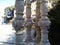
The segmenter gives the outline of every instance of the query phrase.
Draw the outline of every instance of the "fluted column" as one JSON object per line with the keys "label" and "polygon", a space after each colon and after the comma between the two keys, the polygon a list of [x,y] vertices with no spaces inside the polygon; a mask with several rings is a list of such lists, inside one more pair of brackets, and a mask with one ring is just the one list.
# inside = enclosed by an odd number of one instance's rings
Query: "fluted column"
{"label": "fluted column", "polygon": [[48,17],[48,9],[46,3],[47,5],[47,1],[45,0],[41,0],[40,3],[41,1],[41,6],[40,4],[41,10],[41,18],[39,22],[38,23],[39,27],[40,25],[41,31],[41,40],[39,45],[50,45],[50,43],[48,37],[48,30],[51,22],[50,21]]}
{"label": "fluted column", "polygon": [[36,36],[36,42],[39,43],[41,38],[41,33],[40,32],[41,30],[39,26],[38,27],[38,22],[40,18],[40,1],[38,0],[36,0],[36,20],[35,24]]}
{"label": "fluted column", "polygon": [[31,4],[30,0],[26,0],[26,12],[25,23],[25,24],[26,36],[27,34],[25,42],[26,41],[27,42],[31,42],[32,41],[31,34],[31,29],[32,25],[31,14]]}
{"label": "fluted column", "polygon": [[16,0],[15,4],[16,14],[15,21],[14,19],[12,26],[13,24],[13,26],[16,31],[16,45],[20,45],[21,40],[20,37],[21,36],[20,33],[19,33],[23,25],[24,20],[23,17],[24,5],[24,0]]}

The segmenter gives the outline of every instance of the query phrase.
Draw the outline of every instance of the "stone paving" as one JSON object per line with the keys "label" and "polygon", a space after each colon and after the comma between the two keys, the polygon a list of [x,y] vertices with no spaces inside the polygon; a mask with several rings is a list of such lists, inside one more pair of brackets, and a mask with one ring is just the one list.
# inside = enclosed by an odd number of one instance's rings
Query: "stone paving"
{"label": "stone paving", "polygon": [[4,24],[0,25],[0,45],[14,45],[16,37],[15,32],[16,31],[12,30],[12,25],[10,24]]}
{"label": "stone paving", "polygon": [[[16,32],[13,30],[11,29],[13,29],[11,24],[2,24],[4,25],[0,25],[0,45],[15,45],[16,39]],[[24,42],[24,41],[26,37],[26,31],[24,30],[19,33],[23,33],[19,36],[21,36],[19,39],[21,40],[20,45],[36,45],[35,42],[30,42],[28,43]],[[32,29],[31,34],[32,40],[34,38],[33,34],[34,32]]]}

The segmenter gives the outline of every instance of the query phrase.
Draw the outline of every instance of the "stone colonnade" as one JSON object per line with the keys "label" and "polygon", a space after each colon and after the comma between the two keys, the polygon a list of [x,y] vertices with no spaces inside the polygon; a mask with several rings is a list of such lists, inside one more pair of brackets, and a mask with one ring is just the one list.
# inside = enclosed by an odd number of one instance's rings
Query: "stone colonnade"
{"label": "stone colonnade", "polygon": [[[32,22],[31,15],[31,4],[30,0],[26,0],[26,16],[24,21],[23,20],[23,16],[24,4],[24,0],[16,0],[16,5],[15,3],[16,7],[15,5],[16,9],[16,16],[14,26],[17,33],[18,34],[17,37],[19,37],[19,34],[18,33],[23,24],[23,21],[25,24],[24,25],[27,35],[26,40],[24,41],[29,42],[31,42],[32,41],[31,36],[31,29],[33,24],[34,24],[37,36],[36,34],[36,42],[40,45],[50,45],[48,38],[48,30],[51,22],[50,21],[48,17],[48,12],[47,14],[48,10],[46,3],[47,5],[47,1],[45,0],[36,0],[36,18],[35,23]],[[19,41],[16,41],[17,44]],[[19,40],[19,39],[18,38],[18,40]]]}

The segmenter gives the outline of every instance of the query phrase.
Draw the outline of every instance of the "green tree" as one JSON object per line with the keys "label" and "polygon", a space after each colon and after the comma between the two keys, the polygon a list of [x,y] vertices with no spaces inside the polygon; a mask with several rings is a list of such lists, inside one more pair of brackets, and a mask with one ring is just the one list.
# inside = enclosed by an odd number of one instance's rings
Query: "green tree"
{"label": "green tree", "polygon": [[54,9],[52,9],[47,13],[49,13],[49,17],[51,21],[51,25],[49,31],[49,37],[51,44],[52,45],[60,45],[60,0],[59,0],[53,8]]}
{"label": "green tree", "polygon": [[3,14],[7,15],[10,10],[10,7],[6,7],[4,11],[5,13]]}
{"label": "green tree", "polygon": [[54,22],[60,23],[60,0],[59,0],[56,5],[57,6],[52,7],[54,8],[50,10],[49,13],[50,16],[49,16],[51,19],[51,21],[56,21]]}
{"label": "green tree", "polygon": [[4,11],[5,12],[4,15],[8,15],[8,12],[11,10],[15,9],[15,6],[9,6],[11,7],[6,7]]}

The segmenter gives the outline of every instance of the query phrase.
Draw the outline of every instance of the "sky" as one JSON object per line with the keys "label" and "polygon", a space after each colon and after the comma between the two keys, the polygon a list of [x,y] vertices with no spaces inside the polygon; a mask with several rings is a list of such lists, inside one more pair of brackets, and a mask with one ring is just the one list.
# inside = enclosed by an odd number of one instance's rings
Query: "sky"
{"label": "sky", "polygon": [[4,9],[9,6],[15,5],[15,0],[0,0],[0,16],[3,15],[4,15]]}

